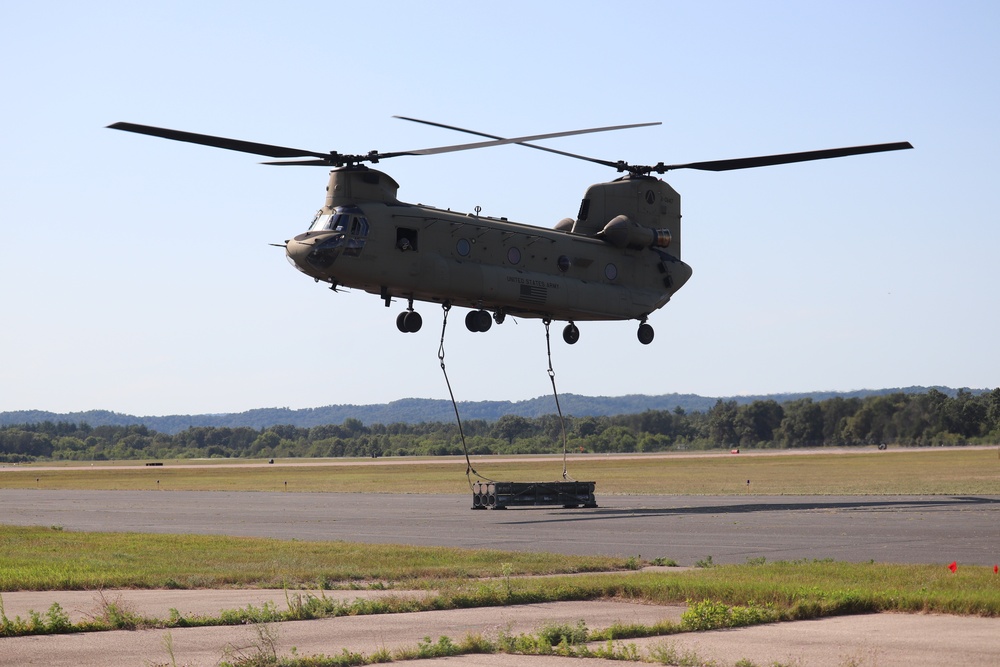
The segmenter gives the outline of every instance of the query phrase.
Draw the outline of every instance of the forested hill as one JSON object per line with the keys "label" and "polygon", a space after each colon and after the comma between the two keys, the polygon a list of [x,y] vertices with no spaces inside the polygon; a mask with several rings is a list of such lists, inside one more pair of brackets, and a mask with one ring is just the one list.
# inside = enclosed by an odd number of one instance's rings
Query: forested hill
{"label": "forested hill", "polygon": [[[60,414],[39,410],[0,412],[0,426],[49,422],[63,422],[101,426],[143,425],[157,432],[175,434],[191,427],[246,427],[261,429],[277,425],[291,425],[304,428],[341,423],[348,419],[356,419],[366,425],[377,424],[435,422],[452,422],[455,418],[454,409],[449,400],[408,398],[377,405],[338,405],[293,410],[288,408],[262,408],[240,413],[156,416],[136,416],[101,410]],[[578,417],[635,414],[649,410],[672,411],[679,408],[689,413],[708,411],[720,398],[690,394],[632,395],[616,397],[596,397],[565,394],[560,396],[560,405],[564,414]],[[553,396],[544,396],[517,402],[501,401],[459,402],[462,420],[478,419],[492,422],[507,414],[531,418],[557,413]],[[835,398],[859,398],[896,393],[918,394],[928,392],[927,386],[848,392],[825,392],[725,397],[721,399],[743,405],[760,400],[771,400],[781,403],[807,398],[819,401]],[[933,387],[949,396],[955,397],[958,390],[942,387]],[[972,390],[975,395],[982,391]]]}

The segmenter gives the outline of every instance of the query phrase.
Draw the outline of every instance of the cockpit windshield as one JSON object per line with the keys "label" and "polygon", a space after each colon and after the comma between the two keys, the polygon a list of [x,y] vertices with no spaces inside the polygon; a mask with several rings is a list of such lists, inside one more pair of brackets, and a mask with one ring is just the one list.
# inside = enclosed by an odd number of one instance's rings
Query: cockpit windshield
{"label": "cockpit windshield", "polygon": [[310,226],[309,231],[313,232],[316,231],[326,231],[333,228],[330,226],[332,215],[328,214],[317,213],[317,214]]}
{"label": "cockpit windshield", "polygon": [[338,207],[329,214],[317,213],[309,229],[310,232],[325,231],[335,231],[354,236],[366,237],[368,233],[368,222],[361,209],[355,206]]}
{"label": "cockpit windshield", "polygon": [[318,213],[310,227],[309,232],[338,232],[321,243],[311,255],[308,261],[315,264],[313,260],[320,261],[327,267],[331,264],[342,249],[345,255],[352,256],[358,256],[364,248],[369,232],[369,224],[366,217],[361,209],[355,206],[336,207],[330,214]]}

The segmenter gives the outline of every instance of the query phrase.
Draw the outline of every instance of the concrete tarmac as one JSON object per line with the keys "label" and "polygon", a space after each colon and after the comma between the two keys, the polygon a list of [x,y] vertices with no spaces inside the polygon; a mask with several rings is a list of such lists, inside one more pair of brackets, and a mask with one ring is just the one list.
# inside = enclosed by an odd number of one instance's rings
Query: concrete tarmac
{"label": "concrete tarmac", "polygon": [[[597,509],[536,508],[472,512],[470,497],[393,494],[169,492],[8,490],[0,490],[1,523],[20,525],[59,525],[68,530],[245,535],[285,539],[349,541],[670,558],[685,566],[710,555],[716,563],[741,563],[750,558],[785,560],[821,558],[860,562],[993,564],[1000,561],[1000,497],[915,496],[777,497],[600,496]],[[1000,619],[923,615],[877,614],[631,641],[643,655],[664,646],[725,667],[737,663],[872,667],[1000,664]],[[469,633],[534,632],[547,624],[585,622],[591,630],[620,622],[651,623],[662,618],[679,618],[682,608],[610,602],[585,602],[352,618],[273,624],[279,655],[337,654],[343,649],[365,653],[417,646],[424,638],[446,636],[458,643]],[[164,630],[0,639],[0,665],[42,664],[103,665],[171,664]],[[208,665],[255,650],[262,644],[256,627],[188,628],[168,631],[177,664]],[[566,658],[476,655],[406,663],[410,665],[569,667],[582,663]],[[586,659],[586,667],[606,667],[637,663]],[[224,592],[201,592],[224,597],[202,602],[210,607],[225,603]]]}
{"label": "concrete tarmac", "polygon": [[[458,644],[471,634],[494,640],[501,634],[534,633],[547,625],[575,625],[582,620],[592,630],[619,623],[652,624],[662,620],[678,621],[685,607],[603,601],[554,603],[493,608],[437,611],[239,626],[101,632],[70,635],[0,638],[0,665],[73,665],[79,667],[110,667],[142,665],[208,666],[269,651],[282,657],[298,656],[339,655],[345,650],[370,656],[379,651],[415,650],[429,639],[433,645],[443,636]],[[724,667],[742,664],[824,667],[938,667],[942,665],[992,667],[1000,663],[1000,619],[929,615],[880,614],[833,618],[614,642],[618,648],[633,645],[638,658],[655,658],[669,651],[687,664],[713,664]],[[505,655],[468,655],[404,663],[414,667],[493,667],[604,667],[647,664],[642,662]],[[197,604],[224,605],[231,591],[191,591],[192,597],[202,598]],[[606,643],[590,644],[592,650],[606,648]]]}
{"label": "concrete tarmac", "polygon": [[688,566],[710,555],[715,563],[742,563],[754,557],[773,560],[823,559],[854,562],[997,564],[1000,558],[1000,496],[600,496],[597,509],[525,508],[471,511],[471,496],[443,495],[255,492],[79,491],[0,489],[1,522],[16,525],[59,525],[68,530],[238,535],[288,539],[462,547],[588,555],[664,557]]}
{"label": "concrete tarmac", "polygon": [[28,619],[32,611],[44,614],[54,603],[58,603],[73,624],[102,618],[111,604],[138,617],[163,620],[169,619],[174,610],[184,617],[219,617],[221,612],[270,605],[281,611],[287,610],[290,603],[294,604],[296,596],[303,600],[310,595],[340,602],[349,603],[359,599],[374,600],[385,598],[422,598],[435,593],[426,591],[384,590],[346,590],[222,589],[110,589],[106,590],[42,591],[18,591],[1,593],[5,615],[10,619],[18,617]]}
{"label": "concrete tarmac", "polygon": [[[561,602],[503,607],[436,611],[369,616],[350,616],[328,619],[241,626],[98,632],[79,635],[36,636],[0,639],[0,665],[75,665],[79,667],[132,667],[145,664],[216,665],[223,657],[231,660],[274,648],[277,655],[290,656],[292,646],[300,656],[340,654],[343,650],[370,655],[380,651],[414,650],[427,638],[436,643],[443,635],[458,644],[470,634],[495,638],[502,632],[511,634],[532,633],[547,625],[575,625],[583,619],[592,630],[617,623],[652,624],[662,619],[679,621],[683,606],[659,606],[618,602]],[[504,664],[515,665],[518,658],[509,656]],[[164,643],[169,634],[170,651]]]}

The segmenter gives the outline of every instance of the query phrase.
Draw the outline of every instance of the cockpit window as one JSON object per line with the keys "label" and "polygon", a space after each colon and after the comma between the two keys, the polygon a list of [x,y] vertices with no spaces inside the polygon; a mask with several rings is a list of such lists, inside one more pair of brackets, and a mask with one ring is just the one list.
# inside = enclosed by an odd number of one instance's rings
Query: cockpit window
{"label": "cockpit window", "polygon": [[308,231],[325,231],[331,229],[330,223],[333,216],[328,214],[317,214],[312,223]]}
{"label": "cockpit window", "polygon": [[310,226],[309,231],[336,231],[349,235],[367,237],[369,229],[367,220],[361,209],[355,206],[349,207],[338,207],[330,214],[318,213]]}
{"label": "cockpit window", "polygon": [[338,213],[333,218],[331,228],[336,231],[346,232],[351,219],[351,215],[343,213]]}

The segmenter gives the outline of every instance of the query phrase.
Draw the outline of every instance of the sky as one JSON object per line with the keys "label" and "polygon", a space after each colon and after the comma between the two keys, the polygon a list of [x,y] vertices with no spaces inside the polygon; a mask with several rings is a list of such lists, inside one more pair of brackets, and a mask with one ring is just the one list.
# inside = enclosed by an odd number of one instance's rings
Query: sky
{"label": "sky", "polygon": [[[683,259],[695,269],[691,281],[649,319],[657,334],[650,347],[637,343],[634,322],[580,323],[581,341],[569,347],[553,325],[552,360],[559,392],[589,395],[693,393],[724,396],[935,385],[989,389],[1000,385],[997,185],[1000,175],[1000,4],[990,1],[642,2],[248,2],[90,2],[0,2],[0,411],[103,409],[138,415],[225,413],[261,408],[381,403],[407,397],[449,398],[437,355],[442,326],[440,306],[418,303],[425,324],[419,334],[399,334],[394,319],[403,306],[359,291],[334,293],[291,268],[276,244],[306,229],[324,197],[327,169],[263,167],[256,156],[108,130],[107,124],[125,121],[321,151],[401,151],[470,141],[468,136],[392,118],[406,115],[510,137],[657,120],[661,126],[548,140],[546,146],[608,160],[679,163],[898,141],[912,141],[915,150],[728,172],[672,171],[664,177],[683,196]],[[399,199],[548,227],[576,213],[586,186],[618,176],[608,168],[514,145],[442,155],[398,158],[378,165],[400,183]],[[484,334],[471,334],[454,315],[444,338],[448,375],[457,400],[520,400],[550,394],[544,327],[539,320],[512,319]]]}

